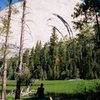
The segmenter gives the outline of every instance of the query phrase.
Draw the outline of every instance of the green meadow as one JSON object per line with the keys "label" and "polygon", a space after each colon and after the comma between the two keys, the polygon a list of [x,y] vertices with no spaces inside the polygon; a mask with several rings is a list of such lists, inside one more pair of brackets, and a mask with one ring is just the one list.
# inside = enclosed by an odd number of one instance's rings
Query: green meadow
{"label": "green meadow", "polygon": [[[42,82],[44,85],[45,91],[45,95],[48,96],[52,96],[52,97],[57,95],[58,94],[72,95],[80,93],[81,95],[84,91],[86,92],[90,90],[93,91],[95,91],[96,87],[96,84],[100,84],[100,80],[48,80],[44,81],[33,81],[30,86],[30,90],[34,90],[35,91],[31,94],[26,96],[21,96],[21,99],[24,100],[30,100],[30,98],[34,97],[37,89]],[[15,98],[9,95],[11,92],[11,91],[16,89],[16,81],[8,80],[7,83],[7,100],[12,100]],[[26,91],[27,87],[25,86],[21,86],[21,88],[24,90],[22,91]],[[0,82],[0,92],[1,90],[1,80]]]}

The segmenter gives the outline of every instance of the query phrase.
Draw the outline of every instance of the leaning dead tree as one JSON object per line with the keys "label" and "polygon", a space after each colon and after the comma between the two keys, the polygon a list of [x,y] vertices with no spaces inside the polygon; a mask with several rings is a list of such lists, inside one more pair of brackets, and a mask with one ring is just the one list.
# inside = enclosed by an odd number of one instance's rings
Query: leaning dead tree
{"label": "leaning dead tree", "polygon": [[18,76],[16,87],[15,99],[20,99],[21,89],[21,82],[20,78],[22,69],[23,61],[23,51],[24,37],[24,32],[25,28],[24,30],[25,26],[25,19],[26,5],[26,0],[22,0],[23,4],[23,9],[21,21],[21,29],[20,42],[19,55],[19,61],[17,70]]}
{"label": "leaning dead tree", "polygon": [[6,24],[5,27],[6,27],[5,31],[6,33],[4,46],[3,57],[3,69],[2,82],[2,93],[1,100],[5,100],[6,98],[6,82],[7,68],[7,57],[8,43],[8,38],[10,30],[11,14],[12,14],[12,7],[11,3],[12,5],[12,0],[8,0],[8,4],[9,2],[8,7],[8,14],[7,18],[8,16],[7,20],[3,19],[7,22],[4,23]]}
{"label": "leaning dead tree", "polygon": [[67,30],[69,34],[70,39],[72,36],[73,38],[73,33],[71,28],[67,21],[62,17],[61,16],[57,14],[53,14],[53,15],[58,17],[63,23],[67,29]]}

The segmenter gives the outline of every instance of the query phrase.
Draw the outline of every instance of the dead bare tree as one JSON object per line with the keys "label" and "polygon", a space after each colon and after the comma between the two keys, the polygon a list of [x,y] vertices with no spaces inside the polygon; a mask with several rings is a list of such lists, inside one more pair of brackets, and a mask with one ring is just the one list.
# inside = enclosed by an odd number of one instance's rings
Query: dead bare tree
{"label": "dead bare tree", "polygon": [[73,38],[73,33],[71,28],[70,27],[70,26],[66,20],[59,15],[57,14],[53,14],[53,15],[58,17],[63,23],[67,29],[67,30],[69,34],[70,39],[72,36]]}
{"label": "dead bare tree", "polygon": [[6,98],[6,81],[7,67],[7,56],[8,42],[8,37],[10,30],[10,24],[12,11],[12,7],[11,3],[12,5],[12,0],[9,0],[8,3],[9,3],[8,8],[8,17],[6,21],[7,21],[6,24],[7,22],[6,26],[7,24],[6,29],[6,34],[5,39],[4,48],[3,61],[3,70],[2,83],[2,93],[1,100],[5,100]]}
{"label": "dead bare tree", "polygon": [[[19,78],[21,73],[23,61],[23,51],[24,37],[24,33],[25,23],[25,19],[26,5],[26,0],[22,0],[23,4],[23,9],[21,23],[21,29],[20,42],[19,56],[19,62],[17,71],[19,76]],[[21,87],[21,82],[20,78],[17,80],[16,88],[15,99],[20,99]]]}

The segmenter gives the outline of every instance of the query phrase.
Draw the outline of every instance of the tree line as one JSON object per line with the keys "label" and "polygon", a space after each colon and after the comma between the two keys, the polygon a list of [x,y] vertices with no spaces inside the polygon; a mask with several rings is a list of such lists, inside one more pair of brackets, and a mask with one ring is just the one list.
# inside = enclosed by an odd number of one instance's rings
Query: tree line
{"label": "tree line", "polygon": [[[79,34],[74,38],[70,38],[70,39],[66,37],[61,39],[58,42],[58,38],[57,36],[55,27],[53,27],[52,32],[50,39],[50,42],[44,44],[44,46],[42,46],[42,43],[38,41],[37,40],[36,46],[31,49],[26,49],[23,54],[23,62],[26,67],[30,70],[29,73],[32,78],[37,79],[42,79],[46,80],[47,79],[51,80],[58,79],[75,79],[79,78],[84,79],[95,79],[100,78],[100,63],[98,63],[98,58],[97,53],[95,49],[94,38],[95,40],[95,35],[91,33],[92,28],[91,26],[86,24]],[[8,76],[8,78],[13,79],[15,79],[15,73],[18,60],[18,56],[16,56],[9,59]],[[95,32],[93,31],[92,31],[93,33]]]}

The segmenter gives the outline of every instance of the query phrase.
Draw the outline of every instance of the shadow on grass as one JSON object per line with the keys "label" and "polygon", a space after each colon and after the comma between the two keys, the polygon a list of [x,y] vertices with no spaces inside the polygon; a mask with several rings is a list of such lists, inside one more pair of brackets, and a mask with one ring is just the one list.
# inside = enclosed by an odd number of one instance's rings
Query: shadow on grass
{"label": "shadow on grass", "polygon": [[[53,100],[100,100],[100,94],[99,96],[100,92],[96,93],[98,92],[94,93],[87,93],[83,94],[85,93],[73,94],[63,94],[59,93],[61,94],[53,93],[48,93],[46,97],[45,95],[45,98],[42,100],[50,100],[50,98],[48,97],[52,96]],[[24,100],[40,100],[36,97],[29,97],[31,98],[23,99]]]}

